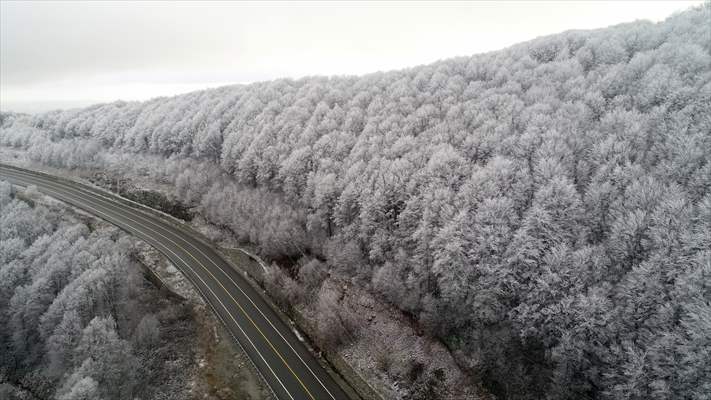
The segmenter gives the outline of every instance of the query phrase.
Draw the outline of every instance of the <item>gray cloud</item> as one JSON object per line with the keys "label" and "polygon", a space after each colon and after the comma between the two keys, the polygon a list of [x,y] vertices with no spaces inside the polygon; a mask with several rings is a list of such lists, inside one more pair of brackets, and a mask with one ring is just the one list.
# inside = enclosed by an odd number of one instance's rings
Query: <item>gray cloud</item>
{"label": "gray cloud", "polygon": [[3,2],[0,7],[0,104],[52,100],[75,101],[126,99],[140,99],[229,82],[249,82],[280,77],[295,77],[317,74],[354,74],[411,66],[458,55],[467,55],[496,49],[541,35],[573,28],[594,28],[639,18],[659,20],[672,12],[701,2],[652,2],[648,4],[611,2],[431,3],[265,3],[239,3],[51,2]]}

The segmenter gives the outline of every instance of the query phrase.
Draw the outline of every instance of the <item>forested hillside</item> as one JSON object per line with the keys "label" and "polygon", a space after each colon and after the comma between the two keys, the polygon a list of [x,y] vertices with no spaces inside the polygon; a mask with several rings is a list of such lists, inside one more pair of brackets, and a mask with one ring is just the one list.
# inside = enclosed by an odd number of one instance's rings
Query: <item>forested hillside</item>
{"label": "forested hillside", "polygon": [[156,399],[189,399],[189,381],[194,355],[188,350],[196,336],[189,308],[167,299],[144,278],[135,258],[132,242],[115,228],[93,226],[68,213],[61,206],[38,203],[42,195],[30,189],[19,191],[4,181],[0,181],[0,367],[0,398],[7,400],[54,399],[58,400],[121,399],[147,398]]}
{"label": "forested hillside", "polygon": [[707,399],[711,389],[711,62],[711,5],[707,3],[658,23],[634,22],[596,31],[572,31],[523,43],[504,50],[402,70],[355,77],[316,77],[233,86],[142,102],[120,102],[34,116],[3,114],[0,144],[26,150],[34,161],[58,167],[95,167],[148,177],[174,186],[176,196],[214,224],[230,230],[237,238],[257,244],[265,256],[320,261],[295,263],[284,290],[296,292],[295,285],[319,298],[319,286],[327,273],[343,275],[411,316],[427,333],[444,341],[467,373],[482,380],[494,394],[507,399]]}

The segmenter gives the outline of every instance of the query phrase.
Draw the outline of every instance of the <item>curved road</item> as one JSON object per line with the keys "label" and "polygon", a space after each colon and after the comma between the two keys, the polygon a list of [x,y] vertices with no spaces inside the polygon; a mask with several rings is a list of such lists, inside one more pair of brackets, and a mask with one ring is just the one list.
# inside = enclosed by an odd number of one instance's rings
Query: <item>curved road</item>
{"label": "curved road", "polygon": [[277,398],[281,400],[340,400],[349,398],[343,390],[284,322],[276,314],[255,289],[211,247],[188,228],[169,222],[167,218],[121,198],[93,187],[46,174],[0,164],[0,178],[22,186],[35,185],[41,192],[86,211],[115,225],[144,240],[163,254],[189,279],[227,329],[247,354]]}

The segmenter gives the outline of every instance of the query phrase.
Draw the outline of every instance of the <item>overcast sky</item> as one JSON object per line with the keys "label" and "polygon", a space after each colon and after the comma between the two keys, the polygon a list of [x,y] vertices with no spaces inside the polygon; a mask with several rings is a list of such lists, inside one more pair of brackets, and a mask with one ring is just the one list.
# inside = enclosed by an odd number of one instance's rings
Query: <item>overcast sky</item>
{"label": "overcast sky", "polygon": [[459,55],[469,55],[499,49],[515,43],[566,30],[597,28],[638,19],[661,20],[673,13],[703,1],[601,2],[579,1],[532,2],[376,3],[243,3],[96,2],[44,3],[0,1],[0,109],[30,112],[56,107],[77,106],[118,99],[139,100],[232,83],[244,83],[283,77],[355,74],[413,66]]}

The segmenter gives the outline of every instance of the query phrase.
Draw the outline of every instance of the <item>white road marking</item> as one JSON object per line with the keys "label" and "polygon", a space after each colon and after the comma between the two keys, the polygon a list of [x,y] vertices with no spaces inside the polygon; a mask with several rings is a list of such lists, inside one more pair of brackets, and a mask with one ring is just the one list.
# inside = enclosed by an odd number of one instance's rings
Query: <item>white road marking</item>
{"label": "white road marking", "polygon": [[[250,296],[246,294],[242,288],[219,266],[199,248],[183,238],[173,233],[178,238],[199,252],[202,256],[210,261],[220,272],[228,278],[232,283],[248,300],[259,313],[269,324],[272,328],[282,339],[302,363],[309,371],[333,400],[335,398],[318,377],[288,341],[266,316],[254,302]],[[64,186],[67,186],[71,189],[85,192],[89,192],[90,195],[101,197],[106,201],[112,203],[111,206],[105,206],[110,208],[117,205],[107,196],[95,193],[80,187],[75,187],[58,182]],[[154,222],[139,215],[134,215],[138,218],[152,225],[162,229],[167,229],[160,226]],[[298,339],[303,342],[305,341],[302,336],[297,334]],[[182,249],[183,248],[171,240],[171,242]],[[212,275],[211,272],[206,269],[205,270]],[[204,266],[198,261],[199,264],[204,268]],[[31,174],[24,173],[33,177]],[[186,231],[182,233],[188,234]],[[232,296],[228,291],[228,295]],[[212,276],[217,281],[216,277]],[[190,254],[187,250],[186,253]],[[132,219],[132,221],[137,222]]]}
{"label": "white road marking", "polygon": [[[257,353],[292,400],[294,400],[294,398],[274,371],[259,350],[246,333],[226,306],[222,302],[217,295],[203,279],[197,274],[195,274],[213,295],[218,303],[220,304],[250,343]],[[188,254],[190,253],[172,240],[166,237],[160,233],[139,223],[131,218],[124,216],[123,217],[151,231],[169,241]],[[188,269],[193,270],[185,261],[168,247],[158,241],[154,241],[161,247],[168,251],[185,265]],[[111,216],[91,206],[81,202],[76,202],[98,214],[105,215],[104,219],[112,220]],[[137,228],[119,221],[113,223],[125,225],[145,235],[147,239],[153,241],[147,233]],[[63,194],[55,190],[45,188],[43,189],[53,192],[62,196],[73,198],[74,196]],[[206,267],[196,260],[204,269]],[[196,284],[195,286],[202,292]]]}

